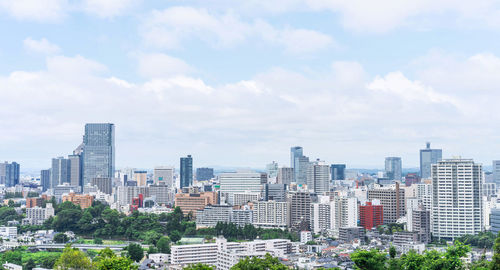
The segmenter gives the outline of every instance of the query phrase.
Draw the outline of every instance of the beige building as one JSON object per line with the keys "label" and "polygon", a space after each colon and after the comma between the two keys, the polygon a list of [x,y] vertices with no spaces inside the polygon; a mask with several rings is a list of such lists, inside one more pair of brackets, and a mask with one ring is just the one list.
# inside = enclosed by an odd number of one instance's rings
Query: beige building
{"label": "beige building", "polygon": [[203,192],[199,193],[181,193],[175,195],[175,207],[179,206],[185,215],[191,212],[195,217],[197,210],[203,209],[208,205],[214,205],[218,204],[218,199],[217,192]]}

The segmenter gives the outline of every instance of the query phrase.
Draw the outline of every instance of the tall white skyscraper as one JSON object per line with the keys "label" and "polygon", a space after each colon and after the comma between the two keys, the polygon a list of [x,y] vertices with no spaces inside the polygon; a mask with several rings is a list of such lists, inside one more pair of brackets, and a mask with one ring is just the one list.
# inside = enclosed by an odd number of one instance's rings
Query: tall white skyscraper
{"label": "tall white skyscraper", "polygon": [[432,165],[431,173],[433,194],[432,205],[432,233],[434,237],[445,238],[455,238],[467,234],[474,235],[483,230],[484,221],[483,216],[482,185],[483,179],[482,165],[474,163],[472,159],[447,159]]}
{"label": "tall white skyscraper", "polygon": [[442,159],[442,150],[440,149],[431,149],[430,146],[430,142],[426,142],[426,148],[420,150],[420,175],[422,179],[426,179],[431,177],[431,165],[436,163]]}
{"label": "tall white skyscraper", "polygon": [[309,190],[317,194],[322,194],[329,191],[330,175],[329,176],[330,170],[330,166],[321,161],[318,160],[309,164],[307,179],[307,186]]}

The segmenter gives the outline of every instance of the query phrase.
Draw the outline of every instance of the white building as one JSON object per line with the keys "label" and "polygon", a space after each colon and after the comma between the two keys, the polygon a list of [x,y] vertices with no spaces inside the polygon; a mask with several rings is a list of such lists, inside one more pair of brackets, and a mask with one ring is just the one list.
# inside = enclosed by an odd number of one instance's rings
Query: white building
{"label": "white building", "polygon": [[170,166],[158,166],[154,168],[153,177],[155,185],[156,184],[163,183],[171,188],[174,188],[174,177],[175,171],[174,167]]}
{"label": "white building", "polygon": [[220,189],[221,195],[227,198],[229,204],[234,204],[234,193],[256,193],[261,194],[263,186],[267,181],[267,175],[264,173],[241,172],[237,173],[223,173],[219,175]]}
{"label": "white building", "polygon": [[474,235],[483,230],[484,226],[482,193],[483,173],[481,164],[474,163],[472,159],[450,159],[441,161],[436,164],[432,165],[432,182],[433,188],[432,213],[432,233],[434,237],[455,238],[467,234]]}
{"label": "white building", "polygon": [[46,208],[42,208],[37,206],[32,208],[26,208],[26,217],[27,218],[23,219],[23,224],[38,225],[42,225],[44,221],[53,216],[54,216],[55,212],[53,207],[51,203],[47,203]]}
{"label": "white building", "polygon": [[311,227],[314,233],[328,232],[338,237],[339,228],[352,227],[356,227],[359,213],[357,198],[344,196],[334,196],[331,201],[329,196],[319,196],[319,203],[311,203],[311,219],[310,221]]}
{"label": "white building", "polygon": [[4,226],[0,227],[0,236],[4,238],[16,238],[17,236],[17,227],[7,227]]}
{"label": "white building", "polygon": [[301,231],[300,234],[300,243],[302,244],[306,244],[308,242],[313,240],[313,236],[311,231]]}
{"label": "white building", "polygon": [[280,228],[285,229],[289,227],[290,223],[290,202],[263,201],[259,201],[254,204],[254,225],[258,227],[273,228]]}
{"label": "white building", "polygon": [[310,191],[315,193],[321,195],[329,191],[330,177],[330,166],[319,160],[311,163],[308,169],[307,182],[307,186]]}
{"label": "white building", "polygon": [[253,202],[258,201],[261,197],[261,193],[249,192],[242,192],[240,193],[233,193],[233,198],[232,205],[245,205],[249,202]]}

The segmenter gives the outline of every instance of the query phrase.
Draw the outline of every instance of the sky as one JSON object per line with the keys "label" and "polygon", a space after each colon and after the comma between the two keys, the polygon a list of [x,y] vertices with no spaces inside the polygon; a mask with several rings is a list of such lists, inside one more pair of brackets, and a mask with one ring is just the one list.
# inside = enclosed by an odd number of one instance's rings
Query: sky
{"label": "sky", "polygon": [[401,156],[405,167],[418,167],[420,150],[429,140],[434,148],[442,148],[444,157],[462,156],[487,165],[500,157],[500,2],[491,0],[464,1],[458,0],[350,0],[244,0],[178,0],[0,0],[0,160],[18,161],[23,169],[42,169],[50,167],[50,158],[69,155],[81,142],[85,123],[110,122],[116,125],[116,167],[151,168],[158,165],[179,165],[179,157],[192,154],[195,167],[214,166],[262,168],[273,160],[288,166],[290,146],[303,145],[305,155],[332,163],[346,163],[349,168],[383,168],[385,156]]}

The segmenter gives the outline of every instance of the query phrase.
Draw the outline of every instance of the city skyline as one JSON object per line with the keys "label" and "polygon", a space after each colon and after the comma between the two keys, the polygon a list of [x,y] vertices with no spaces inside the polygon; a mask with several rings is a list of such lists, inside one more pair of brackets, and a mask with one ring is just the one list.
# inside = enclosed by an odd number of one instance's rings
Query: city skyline
{"label": "city skyline", "polygon": [[416,167],[419,163],[418,151],[427,140],[446,152],[444,158],[459,155],[487,165],[498,158],[499,109],[494,102],[500,97],[497,89],[500,70],[499,25],[495,12],[500,8],[495,2],[468,3],[444,2],[439,5],[421,1],[414,6],[395,1],[388,1],[379,6],[357,2],[315,1],[290,1],[268,4],[257,1],[221,1],[215,5],[201,1],[84,1],[52,0],[43,5],[32,5],[23,1],[2,1],[0,30],[7,38],[0,46],[0,116],[0,146],[1,160],[18,160],[25,168],[40,169],[49,166],[47,160],[68,152],[80,138],[82,124],[94,122],[108,122],[116,124],[116,167],[131,166],[145,168],[164,164],[175,165],[179,157],[192,154],[198,166],[240,166],[261,167],[273,160],[285,165],[290,145],[301,145],[312,160],[318,158],[333,163],[346,163],[353,167],[382,168],[384,157],[401,156],[405,167]]}

